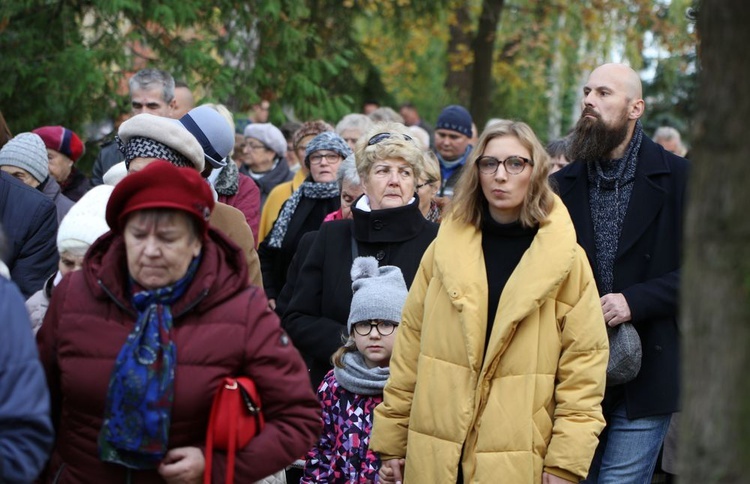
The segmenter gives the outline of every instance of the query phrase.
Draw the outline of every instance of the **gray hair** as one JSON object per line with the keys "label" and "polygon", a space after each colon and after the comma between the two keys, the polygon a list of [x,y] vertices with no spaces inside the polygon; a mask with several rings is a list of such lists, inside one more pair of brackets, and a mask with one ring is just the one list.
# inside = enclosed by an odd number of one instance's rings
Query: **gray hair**
{"label": "gray hair", "polygon": [[681,142],[681,137],[679,132],[675,128],[668,126],[662,126],[657,129],[654,134],[653,139],[656,143],[659,140],[664,140],[666,141],[675,139],[679,142]]}
{"label": "gray hair", "polygon": [[368,115],[372,121],[376,123],[381,122],[394,122],[403,124],[404,120],[402,116],[391,108],[389,107],[380,107]]}
{"label": "gray hair", "polygon": [[162,95],[163,99],[166,103],[170,103],[174,99],[175,81],[171,74],[165,71],[157,69],[147,68],[139,71],[129,79],[129,88],[131,93],[137,90],[150,90],[158,88],[162,90]]}
{"label": "gray hair", "polygon": [[367,132],[373,125],[373,121],[368,116],[363,114],[353,113],[345,116],[339,121],[335,128],[335,132],[341,136],[344,130],[354,129],[358,130],[363,134]]}
{"label": "gray hair", "polygon": [[355,157],[352,153],[340,164],[337,173],[337,181],[340,189],[343,189],[343,184],[345,181],[355,186],[361,184],[361,180],[356,168]]}

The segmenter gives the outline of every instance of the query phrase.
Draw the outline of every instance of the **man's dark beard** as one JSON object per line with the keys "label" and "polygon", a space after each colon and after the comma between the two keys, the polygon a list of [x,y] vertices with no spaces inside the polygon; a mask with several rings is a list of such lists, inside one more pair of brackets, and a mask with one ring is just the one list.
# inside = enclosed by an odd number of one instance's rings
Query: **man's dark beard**
{"label": "man's dark beard", "polygon": [[[628,133],[627,115],[625,114],[618,124],[609,128],[596,113],[586,109],[577,123],[574,131],[571,136],[571,143],[569,149],[568,158],[572,161],[579,161],[590,162],[609,159],[610,153],[624,141]],[[584,117],[588,114],[597,116],[593,119]]]}

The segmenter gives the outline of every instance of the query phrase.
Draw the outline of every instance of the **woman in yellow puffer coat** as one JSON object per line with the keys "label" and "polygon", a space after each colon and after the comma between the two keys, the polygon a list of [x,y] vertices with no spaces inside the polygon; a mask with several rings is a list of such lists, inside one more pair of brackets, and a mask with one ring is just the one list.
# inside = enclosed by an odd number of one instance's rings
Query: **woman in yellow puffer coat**
{"label": "woman in yellow puffer coat", "polygon": [[377,407],[370,447],[382,456],[380,476],[382,483],[553,483],[576,482],[586,477],[604,422],[600,406],[605,386],[609,346],[596,284],[585,253],[576,242],[576,232],[565,207],[548,185],[549,158],[531,129],[524,123],[507,121],[492,125],[483,133],[463,172],[450,213],[424,256],[405,305],[391,363],[391,377],[385,389],[384,402]]}

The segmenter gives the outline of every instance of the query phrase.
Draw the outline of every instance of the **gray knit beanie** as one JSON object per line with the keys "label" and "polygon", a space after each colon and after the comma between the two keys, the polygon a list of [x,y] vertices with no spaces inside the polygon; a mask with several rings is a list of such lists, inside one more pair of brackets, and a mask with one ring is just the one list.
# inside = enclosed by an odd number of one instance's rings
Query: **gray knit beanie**
{"label": "gray knit beanie", "polygon": [[304,161],[305,165],[309,168],[309,159],[310,155],[317,151],[324,150],[329,150],[337,153],[344,159],[352,154],[351,148],[349,146],[343,138],[334,132],[323,132],[319,134],[309,142],[306,148],[306,153]]}
{"label": "gray knit beanie", "polygon": [[45,144],[39,135],[33,133],[25,132],[17,135],[13,138],[4,146],[0,150],[0,166],[14,166],[25,170],[41,183],[45,181],[49,174],[49,166],[48,157]]}
{"label": "gray knit beanie", "polygon": [[400,323],[402,311],[408,292],[402,272],[397,266],[388,266],[378,267],[378,261],[373,257],[357,257],[352,266],[351,273],[353,294],[350,313],[347,324],[348,333],[351,334],[353,324],[361,321],[378,320],[386,320]]}

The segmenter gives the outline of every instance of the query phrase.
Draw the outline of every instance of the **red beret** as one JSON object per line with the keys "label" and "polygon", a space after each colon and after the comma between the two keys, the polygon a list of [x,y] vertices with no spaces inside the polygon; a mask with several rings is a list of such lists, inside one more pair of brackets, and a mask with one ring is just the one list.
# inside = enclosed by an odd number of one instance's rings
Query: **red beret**
{"label": "red beret", "polygon": [[47,148],[55,150],[65,155],[74,162],[78,161],[85,151],[84,145],[79,137],[72,131],[62,126],[45,126],[32,131],[41,137]]}
{"label": "red beret", "polygon": [[121,233],[127,214],[139,210],[161,208],[170,208],[186,212],[197,220],[204,236],[208,228],[208,219],[214,206],[213,194],[208,184],[197,171],[191,168],[181,168],[163,160],[157,160],[147,165],[144,169],[129,175],[116,185],[107,205],[106,220],[113,232]]}

